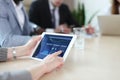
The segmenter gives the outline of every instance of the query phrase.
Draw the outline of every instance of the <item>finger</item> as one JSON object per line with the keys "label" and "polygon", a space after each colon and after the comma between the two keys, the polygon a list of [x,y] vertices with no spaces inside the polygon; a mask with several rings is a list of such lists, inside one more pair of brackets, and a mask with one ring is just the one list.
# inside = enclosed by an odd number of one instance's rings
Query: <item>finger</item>
{"label": "finger", "polygon": [[52,54],[53,56],[57,56],[61,54],[62,53],[61,49],[60,51],[58,51]]}

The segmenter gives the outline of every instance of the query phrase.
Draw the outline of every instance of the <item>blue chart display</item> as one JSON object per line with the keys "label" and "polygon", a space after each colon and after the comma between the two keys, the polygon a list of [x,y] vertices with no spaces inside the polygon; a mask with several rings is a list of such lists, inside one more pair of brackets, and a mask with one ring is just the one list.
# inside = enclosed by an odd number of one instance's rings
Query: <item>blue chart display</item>
{"label": "blue chart display", "polygon": [[51,35],[47,34],[45,35],[44,35],[43,39],[42,39],[37,48],[33,56],[34,57],[42,59],[46,57],[48,55],[60,50],[62,50],[62,54],[58,55],[61,57],[63,57],[65,52],[67,51],[65,50],[69,47],[68,46],[70,43],[72,39],[73,38],[69,36],[65,36]]}

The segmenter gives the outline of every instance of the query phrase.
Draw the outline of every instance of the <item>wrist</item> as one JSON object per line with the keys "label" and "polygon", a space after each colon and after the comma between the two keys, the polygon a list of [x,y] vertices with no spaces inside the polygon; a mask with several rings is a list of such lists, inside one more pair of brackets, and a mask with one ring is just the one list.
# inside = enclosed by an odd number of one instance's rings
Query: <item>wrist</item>
{"label": "wrist", "polygon": [[37,65],[33,67],[28,69],[28,70],[31,74],[33,80],[37,80],[46,73],[46,70],[44,69],[46,69],[44,64],[37,64]]}
{"label": "wrist", "polygon": [[9,61],[10,58],[11,60],[13,56],[12,55],[12,48],[8,48],[8,50],[7,54],[8,52],[7,57]]}
{"label": "wrist", "polygon": [[8,52],[7,57],[9,60],[14,59],[16,59],[17,55],[16,57],[16,52],[15,48],[8,48]]}
{"label": "wrist", "polygon": [[[26,55],[26,51],[28,51],[26,50],[26,47],[22,46],[16,47],[15,50],[13,49],[17,53],[15,55],[16,55],[16,57],[21,57]],[[25,51],[26,50],[26,51]]]}
{"label": "wrist", "polygon": [[43,69],[42,69],[44,73],[47,73],[48,71],[48,65],[43,61],[42,60],[41,65]]}
{"label": "wrist", "polygon": [[28,49],[24,46],[20,46],[16,48],[16,54],[17,52],[16,56],[18,57],[27,56],[27,53]]}
{"label": "wrist", "polygon": [[16,48],[13,47],[12,49],[12,53],[13,59],[16,59],[17,58],[16,53]]}

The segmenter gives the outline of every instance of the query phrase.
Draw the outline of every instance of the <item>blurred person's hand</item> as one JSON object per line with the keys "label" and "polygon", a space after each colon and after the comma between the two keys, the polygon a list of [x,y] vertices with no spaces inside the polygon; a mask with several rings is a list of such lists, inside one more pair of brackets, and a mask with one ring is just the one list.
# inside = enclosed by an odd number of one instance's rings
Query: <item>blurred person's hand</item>
{"label": "blurred person's hand", "polygon": [[91,35],[95,33],[95,29],[90,25],[87,25],[89,26],[85,29],[88,35],[89,33]]}
{"label": "blurred person's hand", "polygon": [[63,24],[61,25],[55,29],[55,32],[58,33],[62,33],[67,34],[71,33],[72,29],[67,26],[69,25]]}
{"label": "blurred person's hand", "polygon": [[38,29],[34,32],[36,33],[34,34],[39,35],[43,33],[44,31],[45,33],[45,29],[41,28]]}
{"label": "blurred person's hand", "polygon": [[35,28],[33,32],[30,33],[30,35],[39,35],[43,33],[44,31],[45,33],[45,29],[41,28],[42,27],[39,27]]}
{"label": "blurred person's hand", "polygon": [[42,27],[37,27],[34,31],[35,36],[36,35],[39,35],[43,33],[44,31],[45,33],[45,29],[41,28]]}

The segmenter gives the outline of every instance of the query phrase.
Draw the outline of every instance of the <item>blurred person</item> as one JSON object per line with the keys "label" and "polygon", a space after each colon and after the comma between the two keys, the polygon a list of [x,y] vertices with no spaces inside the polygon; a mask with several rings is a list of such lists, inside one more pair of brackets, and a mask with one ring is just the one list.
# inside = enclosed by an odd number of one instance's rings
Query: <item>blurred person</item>
{"label": "blurred person", "polygon": [[[0,80],[37,80],[46,73],[48,73],[59,67],[63,64],[63,58],[57,56],[62,53],[60,52],[62,51],[57,51],[59,52],[56,52],[52,54],[47,56],[41,63],[36,65],[33,67],[29,68],[26,70],[19,71],[9,72],[0,72]],[[14,49],[12,48],[0,48],[0,61],[2,61],[11,60],[12,58],[17,59],[19,57],[26,56],[30,56],[37,43],[40,39],[40,37],[35,37],[31,39],[26,45],[17,47],[14,47]],[[15,49],[16,53],[16,54],[13,55],[13,52]]]}
{"label": "blurred person", "polygon": [[[28,16],[27,17],[22,1],[24,0],[0,0],[0,45],[3,47],[12,47],[24,45],[31,37],[30,34],[31,34],[35,33],[40,34],[40,30],[40,29],[37,30],[32,27],[29,21]],[[39,33],[37,33],[38,31]]]}
{"label": "blurred person", "polygon": [[33,2],[30,8],[29,15],[30,21],[38,25],[43,29],[49,28],[53,28],[55,32],[66,33],[66,34],[71,33],[72,29],[72,27],[80,27],[80,26],[74,19],[67,5],[62,2],[65,0],[37,0]]}
{"label": "blurred person", "polygon": [[120,14],[120,0],[112,0],[112,5],[111,10],[111,14]]}

